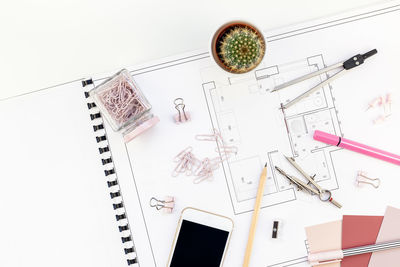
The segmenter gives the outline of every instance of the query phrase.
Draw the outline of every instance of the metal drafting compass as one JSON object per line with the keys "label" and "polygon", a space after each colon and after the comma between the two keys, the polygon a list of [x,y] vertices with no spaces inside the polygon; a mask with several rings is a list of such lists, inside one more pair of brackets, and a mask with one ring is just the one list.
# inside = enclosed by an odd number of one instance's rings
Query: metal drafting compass
{"label": "metal drafting compass", "polygon": [[346,73],[347,70],[350,70],[364,63],[365,59],[369,58],[377,53],[376,48],[364,54],[358,54],[343,62],[340,62],[317,71],[303,76],[282,84],[275,87],[271,92],[277,91],[290,86],[317,76],[335,69],[340,69],[339,71],[322,82],[293,99],[289,102],[283,105],[282,104],[282,108],[288,108],[302,99],[308,96],[315,91],[331,82]]}
{"label": "metal drafting compass", "polygon": [[340,208],[343,206],[332,198],[332,194],[330,190],[323,189],[314,179],[315,175],[312,176],[307,174],[295,161],[294,158],[285,156],[285,157],[291,164],[293,166],[308,180],[308,183],[301,180],[293,176],[288,174],[277,166],[274,167],[279,173],[286,177],[289,181],[297,186],[298,190],[302,190],[304,189],[309,193],[318,195],[320,200],[324,202],[328,201],[335,205],[336,207]]}

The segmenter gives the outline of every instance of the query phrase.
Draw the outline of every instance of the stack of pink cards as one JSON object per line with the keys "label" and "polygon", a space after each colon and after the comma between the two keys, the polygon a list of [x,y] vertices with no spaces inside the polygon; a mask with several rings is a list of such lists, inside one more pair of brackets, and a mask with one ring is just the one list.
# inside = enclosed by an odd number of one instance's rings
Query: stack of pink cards
{"label": "stack of pink cards", "polygon": [[[400,210],[392,207],[388,207],[384,216],[343,216],[343,221],[336,221],[309,227],[306,228],[306,233],[309,245],[309,253],[314,253],[333,250],[338,250],[398,240],[400,240]],[[322,265],[325,267],[400,267],[400,248],[342,258],[342,261],[338,261]]]}

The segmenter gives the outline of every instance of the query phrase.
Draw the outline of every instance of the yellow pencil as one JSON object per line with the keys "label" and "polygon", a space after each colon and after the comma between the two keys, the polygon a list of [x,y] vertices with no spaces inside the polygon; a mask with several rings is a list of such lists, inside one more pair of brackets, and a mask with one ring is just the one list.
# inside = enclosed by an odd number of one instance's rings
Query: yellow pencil
{"label": "yellow pencil", "polygon": [[243,267],[247,267],[249,266],[252,249],[254,239],[258,220],[261,203],[262,198],[263,196],[266,179],[267,173],[267,163],[266,163],[263,169],[261,174],[259,183],[258,188],[255,205],[250,228],[248,240],[243,264]]}

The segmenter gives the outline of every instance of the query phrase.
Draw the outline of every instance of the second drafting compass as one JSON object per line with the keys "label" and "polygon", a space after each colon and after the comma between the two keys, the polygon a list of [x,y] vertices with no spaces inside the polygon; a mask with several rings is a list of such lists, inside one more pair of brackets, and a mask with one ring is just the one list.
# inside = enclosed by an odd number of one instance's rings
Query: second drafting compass
{"label": "second drafting compass", "polygon": [[290,157],[286,157],[286,158],[291,164],[293,166],[308,180],[308,183],[301,180],[293,176],[288,174],[277,166],[275,166],[275,169],[281,174],[287,178],[291,183],[296,185],[299,191],[304,189],[309,192],[307,193],[318,195],[319,199],[324,202],[328,201],[335,205],[336,207],[340,208],[343,206],[340,204],[332,198],[332,194],[331,191],[324,189],[314,180],[315,176],[308,175],[295,161],[294,158]]}
{"label": "second drafting compass", "polygon": [[354,68],[364,63],[365,59],[369,58],[377,53],[376,48],[364,54],[358,54],[343,62],[340,62],[320,70],[316,71],[280,85],[276,86],[271,92],[277,91],[290,86],[309,79],[335,69],[340,69],[336,73],[312,88],[301,94],[282,106],[282,108],[288,108],[302,99],[308,96],[315,91],[331,82],[346,73],[346,71]]}

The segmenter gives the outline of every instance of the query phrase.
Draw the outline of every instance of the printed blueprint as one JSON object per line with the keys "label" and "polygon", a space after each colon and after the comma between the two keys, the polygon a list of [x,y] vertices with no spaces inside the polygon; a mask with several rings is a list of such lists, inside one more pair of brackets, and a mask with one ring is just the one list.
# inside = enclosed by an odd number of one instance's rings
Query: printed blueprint
{"label": "printed blueprint", "polygon": [[213,125],[222,135],[225,141],[230,145],[238,147],[238,153],[224,164],[235,212],[239,213],[251,210],[258,186],[259,171],[266,161],[271,166],[265,189],[265,206],[276,205],[296,200],[296,193],[293,187],[289,185],[287,179],[274,170],[274,166],[290,169],[289,165],[281,154],[294,157],[298,163],[318,176],[315,177],[322,187],[330,190],[337,189],[338,185],[331,156],[331,152],[337,149],[312,140],[309,135],[316,129],[322,130],[341,136],[340,126],[332,92],[332,85],[320,89],[290,108],[283,110],[280,105],[327,78],[325,74],[295,86],[290,89],[271,93],[272,89],[277,85],[305,74],[319,70],[325,67],[322,54],[297,61],[261,68],[254,72],[247,75],[232,77],[221,72],[215,71],[213,67],[203,70],[203,79],[207,81],[203,85],[209,106]]}
{"label": "printed blueprint", "polygon": [[[265,33],[267,41],[267,52],[263,62],[256,70],[244,75],[230,75],[215,66],[206,50],[189,53],[134,67],[129,70],[153,107],[152,111],[161,119],[156,126],[127,144],[123,144],[117,134],[107,130],[111,148],[140,265],[146,267],[166,265],[181,210],[189,206],[228,216],[233,219],[235,224],[224,266],[232,267],[241,266],[245,250],[259,176],[263,165],[268,162],[268,176],[250,266],[259,267],[306,266],[307,244],[304,227],[340,219],[343,214],[383,214],[386,205],[400,206],[400,199],[395,197],[399,187],[398,166],[317,142],[312,139],[313,130],[317,129],[340,135],[396,153],[400,153],[400,142],[392,142],[398,140],[400,112],[395,112],[387,123],[377,126],[372,125],[366,106],[370,100],[384,93],[399,91],[398,70],[400,39],[396,25],[400,25],[400,3],[396,1],[374,8],[369,8],[336,17]],[[200,158],[217,156],[214,143],[201,143],[195,139],[196,134],[208,134],[214,129],[220,131],[227,143],[238,147],[238,152],[215,171],[213,179],[195,185],[192,178],[182,175],[174,178],[171,174],[176,165],[172,159],[187,146],[193,146],[193,153]],[[325,74],[277,92],[270,92],[276,85],[347,59],[358,53],[364,53],[375,48],[379,51],[377,55],[283,112],[280,106],[334,73]],[[318,198],[294,189],[273,167],[279,166],[290,174],[302,178],[298,172],[286,162],[285,155],[294,157],[307,172],[315,175],[320,186],[332,190],[333,197],[344,206],[341,210],[329,203],[322,203]],[[379,190],[367,187],[359,188],[354,185],[357,170],[364,170],[383,179]],[[152,197],[162,198],[173,195],[177,200],[173,214],[163,214],[148,205]],[[176,125],[172,119],[176,113],[173,102],[177,97],[182,97],[191,116],[191,122]],[[272,223],[275,219],[282,221],[277,239],[271,239]],[[94,86],[100,83],[106,76],[93,77]],[[394,93],[394,102],[399,100]]]}

